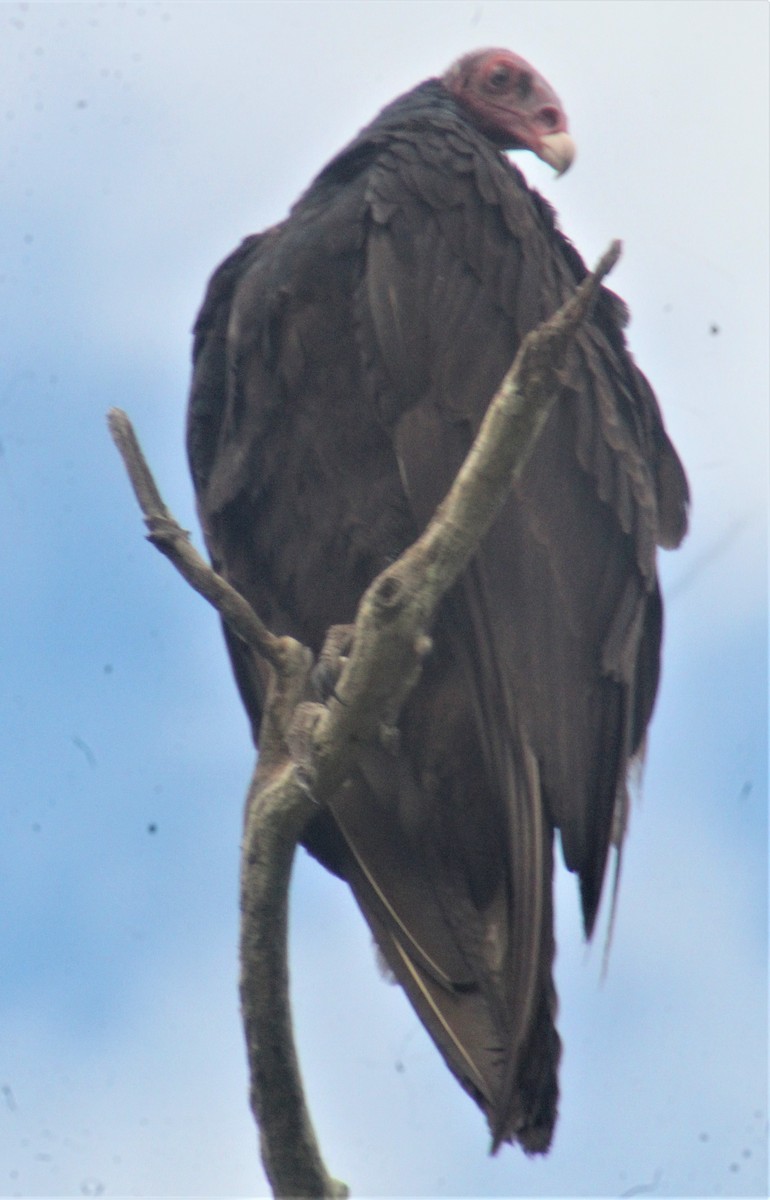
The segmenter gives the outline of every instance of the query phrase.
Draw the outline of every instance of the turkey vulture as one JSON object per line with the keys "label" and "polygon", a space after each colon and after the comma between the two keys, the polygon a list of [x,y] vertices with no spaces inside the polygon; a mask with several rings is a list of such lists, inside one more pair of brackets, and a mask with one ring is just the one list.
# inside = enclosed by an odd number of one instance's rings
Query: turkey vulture
{"label": "turkey vulture", "polygon": [[[579,878],[585,932],[593,932],[610,846],[623,842],[628,766],[641,754],[658,684],[662,613],[655,546],[676,547],[685,533],[689,489],[652,391],[625,346],[623,302],[603,288],[591,318],[578,335],[560,394],[522,476],[465,574],[443,603],[432,630],[433,650],[400,719],[397,748],[368,749],[338,796],[315,815],[303,838],[307,850],[350,885],[382,955],[454,1074],[487,1115],[495,1149],[505,1140],[540,1154],[548,1149],[556,1117],[560,1044],[554,1021],[552,875],[555,830],[567,865]],[[561,172],[574,152],[562,106],[548,83],[523,59],[502,49],[472,53],[390,104],[321,171],[282,223],[247,239],[214,273],[195,327],[188,451],[202,525],[213,564],[250,602],[275,633],[292,635],[319,653],[329,626],[350,623],[367,584],[415,539],[445,494],[524,335],[555,312],[587,272],[580,256],[559,230],[553,212],[502,152],[527,148]],[[226,629],[233,668],[257,744],[266,682],[263,665]]]}

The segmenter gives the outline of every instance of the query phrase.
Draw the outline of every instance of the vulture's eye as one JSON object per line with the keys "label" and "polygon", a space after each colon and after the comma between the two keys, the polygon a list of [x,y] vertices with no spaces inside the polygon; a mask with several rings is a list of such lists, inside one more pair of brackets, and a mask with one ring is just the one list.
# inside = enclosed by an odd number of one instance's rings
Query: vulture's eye
{"label": "vulture's eye", "polygon": [[487,78],[487,84],[493,91],[500,92],[506,90],[511,80],[511,72],[509,68],[503,65],[499,65],[490,72]]}

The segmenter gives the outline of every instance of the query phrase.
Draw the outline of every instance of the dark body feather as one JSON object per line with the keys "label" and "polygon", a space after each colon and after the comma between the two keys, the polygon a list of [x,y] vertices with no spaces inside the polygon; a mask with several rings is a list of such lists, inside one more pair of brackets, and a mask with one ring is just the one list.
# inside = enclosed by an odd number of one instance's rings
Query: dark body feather
{"label": "dark body feather", "polygon": [[[567,865],[579,875],[586,931],[593,928],[611,841],[622,839],[627,769],[643,742],[658,683],[662,617],[655,562],[656,544],[677,545],[686,526],[687,485],[652,392],[624,346],[621,303],[605,291],[571,358],[567,384],[520,480],[467,573],[442,607],[424,674],[402,716],[399,752],[370,752],[334,803],[315,818],[304,838],[308,850],[349,883],[385,958],[456,1076],[487,1113],[495,1142],[519,1141],[527,1151],[547,1150],[556,1116],[559,1040],[553,1023],[552,834],[558,828]],[[367,583],[415,538],[448,488],[522,336],[554,312],[586,273],[578,254],[556,229],[552,212],[436,79],[397,100],[326,167],[281,225],[246,241],[214,274],[196,326],[188,447],[205,535],[214,565],[246,595],[269,626],[320,650],[329,625],[351,622]],[[258,742],[263,685],[259,667],[227,636],[237,679]]]}

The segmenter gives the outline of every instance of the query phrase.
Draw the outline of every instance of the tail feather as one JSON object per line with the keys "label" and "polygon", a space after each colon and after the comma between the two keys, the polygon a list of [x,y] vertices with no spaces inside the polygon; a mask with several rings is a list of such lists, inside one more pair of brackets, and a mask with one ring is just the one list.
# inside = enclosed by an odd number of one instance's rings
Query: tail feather
{"label": "tail feather", "polygon": [[[332,815],[347,844],[348,856],[342,872],[352,889],[383,956],[455,1076],[485,1112],[491,1129],[493,1152],[505,1141],[519,1142],[528,1153],[546,1152],[556,1119],[560,1043],[554,1025],[556,1004],[551,972],[554,949],[552,926],[552,836],[544,814],[537,763],[531,751],[517,741],[514,731],[476,754],[488,760],[478,779],[488,777],[484,793],[465,795],[469,779],[456,781],[460,795],[432,793],[419,786],[406,755],[375,765],[370,752],[358,774],[331,803]],[[487,858],[479,864],[463,844],[472,836],[466,822],[488,823],[489,833],[480,839]],[[506,713],[506,699],[499,697],[499,712]],[[463,671],[456,655],[451,670]]]}

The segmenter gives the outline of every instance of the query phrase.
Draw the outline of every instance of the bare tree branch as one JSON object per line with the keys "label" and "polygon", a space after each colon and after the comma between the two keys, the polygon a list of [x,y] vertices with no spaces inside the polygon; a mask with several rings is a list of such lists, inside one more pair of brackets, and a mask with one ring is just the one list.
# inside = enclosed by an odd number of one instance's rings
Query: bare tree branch
{"label": "bare tree branch", "polygon": [[189,532],[182,529],[165,505],[145,459],[129,418],[122,410],[114,408],[107,413],[108,425],[114,441],[121,455],[148,529],[148,539],[169,559],[190,585],[216,608],[233,632],[277,670],[281,670],[285,659],[287,639],[276,637],[264,624],[245,599],[203,559],[191,544]]}
{"label": "bare tree branch", "polygon": [[263,1162],[275,1196],[342,1197],[348,1192],[324,1167],[305,1102],[293,1038],[288,991],[287,938],[288,889],[295,848],[316,805],[334,806],[334,795],[353,767],[363,745],[379,739],[393,726],[420,673],[422,660],[430,646],[429,629],[438,603],[461,574],[502,505],[513,481],[520,475],[563,385],[564,364],[575,332],[588,314],[601,283],[620,257],[620,242],[614,242],[574,295],[549,321],[527,335],[487,412],[476,439],[448,494],[420,538],[371,584],[358,607],[351,650],[327,704],[309,703],[312,654],[293,639],[273,636],[243,597],[205,563],[164,505],[125,413],[111,409],[108,420],[148,526],[150,539],[250,648],[273,667],[260,736],[260,756],[248,794],[241,864],[241,998],[251,1082],[251,1103],[260,1131]]}
{"label": "bare tree branch", "polygon": [[306,1105],[291,1023],[287,953],[288,888],[296,845],[316,805],[299,785],[291,767],[266,778],[258,766],[249,791],[242,857],[241,914],[241,1000],[249,1063],[251,1105],[259,1128],[262,1160],[275,1197],[347,1197],[348,1187],[330,1177],[324,1165]]}
{"label": "bare tree branch", "polygon": [[164,504],[127,415],[114,408],[107,414],[110,432],[121,455],[148,528],[148,539],[169,559],[190,585],[214,606],[235,633],[272,668],[260,738],[260,755],[248,793],[241,859],[241,1002],[249,1065],[251,1106],[259,1129],[263,1165],[275,1197],[347,1197],[347,1186],[331,1178],[323,1163],[305,1101],[293,1037],[288,986],[288,891],[295,848],[315,805],[295,772],[288,746],[288,732],[298,706],[307,693],[307,681],[314,660],[310,651],[292,638],[273,636],[243,597],[207,564]]}

